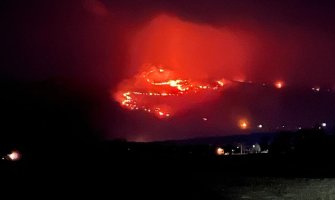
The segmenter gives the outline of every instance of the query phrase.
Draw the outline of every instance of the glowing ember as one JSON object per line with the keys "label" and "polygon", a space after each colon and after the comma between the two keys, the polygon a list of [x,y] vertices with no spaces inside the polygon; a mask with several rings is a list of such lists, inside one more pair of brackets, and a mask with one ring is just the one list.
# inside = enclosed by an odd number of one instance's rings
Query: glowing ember
{"label": "glowing ember", "polygon": [[21,156],[19,152],[17,151],[12,151],[11,153],[7,155],[8,159],[14,161],[15,161],[19,160]]}
{"label": "glowing ember", "polygon": [[312,90],[316,92],[319,92],[320,91],[320,87],[313,87]]}
{"label": "glowing ember", "polygon": [[285,84],[281,81],[277,81],[276,83],[275,81],[275,87],[279,89],[281,89],[284,85]]}
{"label": "glowing ember", "polygon": [[[116,100],[124,107],[130,110],[139,110],[151,113],[160,118],[170,117],[173,111],[173,107],[167,105],[171,101],[171,97],[179,97],[198,93],[204,91],[212,91],[221,89],[226,85],[227,81],[223,79],[216,81],[203,83],[181,78],[173,71],[159,66],[160,67],[149,65],[145,67],[150,70],[137,74],[133,79],[128,80],[127,84],[122,84],[120,89],[115,96]],[[162,101],[164,103],[158,103]]]}
{"label": "glowing ember", "polygon": [[239,123],[239,127],[242,129],[247,129],[248,127],[248,122],[245,120],[240,120]]}
{"label": "glowing ember", "polygon": [[219,155],[224,155],[225,151],[224,153],[224,149],[219,147],[218,149],[217,147],[216,154]]}

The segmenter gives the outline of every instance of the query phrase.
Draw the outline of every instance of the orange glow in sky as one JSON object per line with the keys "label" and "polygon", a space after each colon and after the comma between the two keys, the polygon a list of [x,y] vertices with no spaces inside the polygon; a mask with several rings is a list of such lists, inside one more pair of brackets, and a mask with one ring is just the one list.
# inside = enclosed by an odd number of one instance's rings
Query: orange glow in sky
{"label": "orange glow in sky", "polygon": [[248,127],[248,121],[244,119],[243,119],[239,121],[239,127],[242,129],[247,129]]}
{"label": "orange glow in sky", "polygon": [[208,25],[189,22],[172,15],[161,14],[154,18],[134,35],[130,47],[130,61],[129,66],[134,67],[132,73],[138,71],[138,67],[142,66],[144,63],[161,64],[168,66],[177,71],[183,74],[187,74],[188,78],[197,79],[201,79],[226,77],[229,78],[245,76],[244,72],[250,62],[251,57],[251,52],[250,48],[254,47],[248,39],[241,32],[235,31],[231,28],[225,28],[215,27]]}
{"label": "orange glow in sky", "polygon": [[[121,82],[115,98],[119,101],[122,106],[131,110],[140,110],[151,113],[160,118],[165,117],[169,117],[180,110],[184,110],[194,105],[216,98],[219,90],[227,84],[226,78],[231,80],[235,77],[245,77],[244,70],[250,62],[252,46],[246,36],[232,28],[219,27],[215,27],[208,25],[189,22],[172,15],[161,14],[155,17],[141,28],[130,40],[128,71],[133,78],[126,81]],[[188,95],[189,99],[180,100],[180,96],[185,96]],[[148,67],[148,63],[154,67]],[[167,66],[167,68],[160,67]]]}

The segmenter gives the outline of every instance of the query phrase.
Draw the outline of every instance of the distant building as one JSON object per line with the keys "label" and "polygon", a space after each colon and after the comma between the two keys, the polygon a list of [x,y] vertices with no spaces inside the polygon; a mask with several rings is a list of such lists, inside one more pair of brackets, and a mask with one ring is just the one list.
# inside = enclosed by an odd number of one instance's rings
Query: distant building
{"label": "distant building", "polygon": [[250,154],[251,153],[260,153],[261,152],[261,148],[259,144],[257,143],[253,145],[252,146]]}

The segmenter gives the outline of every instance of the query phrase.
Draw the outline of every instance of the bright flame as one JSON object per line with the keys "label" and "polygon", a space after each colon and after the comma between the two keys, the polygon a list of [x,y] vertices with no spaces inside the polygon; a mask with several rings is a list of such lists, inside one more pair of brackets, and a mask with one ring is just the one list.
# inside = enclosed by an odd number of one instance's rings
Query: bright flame
{"label": "bright flame", "polygon": [[248,124],[247,120],[243,120],[245,119],[239,121],[239,127],[242,129],[247,129],[248,128]]}
{"label": "bright flame", "polygon": [[12,151],[11,153],[7,155],[10,160],[15,161],[19,160],[21,156],[19,152],[17,151]]}
{"label": "bright flame", "polygon": [[276,83],[274,84],[276,88],[281,89],[284,85],[285,84],[281,81],[276,81],[278,82],[274,82]]}
{"label": "bright flame", "polygon": [[218,147],[216,151],[216,154],[219,155],[224,155],[224,153],[225,153],[223,148]]}
{"label": "bright flame", "polygon": [[[192,81],[193,80],[179,78],[174,71],[162,68],[161,66],[157,67],[153,65],[149,65],[145,67],[150,70],[137,74],[134,78],[129,80],[133,82],[130,84],[125,84],[120,86],[129,86],[118,91],[115,97],[118,102],[124,107],[130,110],[141,110],[146,112],[151,113],[160,118],[169,117],[171,116],[172,108],[167,106],[163,106],[157,103],[157,98],[162,98],[163,100],[170,97],[176,97],[183,96],[189,94],[196,94],[202,91],[212,91],[220,89],[226,85],[227,81],[223,79],[216,81],[203,83]],[[152,101],[149,99],[153,99]]]}
{"label": "bright flame", "polygon": [[224,81],[222,80],[220,80],[216,82],[221,86],[224,86]]}

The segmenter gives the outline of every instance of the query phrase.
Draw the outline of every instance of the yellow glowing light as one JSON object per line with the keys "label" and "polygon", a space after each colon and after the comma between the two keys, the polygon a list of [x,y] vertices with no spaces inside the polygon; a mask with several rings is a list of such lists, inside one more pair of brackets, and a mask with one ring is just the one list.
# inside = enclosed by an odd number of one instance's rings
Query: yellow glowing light
{"label": "yellow glowing light", "polygon": [[12,151],[11,153],[7,155],[9,157],[7,158],[13,161],[16,161],[20,159],[21,157],[20,153],[17,151]]}
{"label": "yellow glowing light", "polygon": [[280,89],[283,88],[284,84],[282,81],[276,81],[278,82],[274,82],[276,83],[274,84],[276,88]]}
{"label": "yellow glowing light", "polygon": [[224,82],[220,80],[216,82],[221,86],[224,86]]}
{"label": "yellow glowing light", "polygon": [[178,85],[177,81],[173,80],[169,81],[170,86],[173,87],[177,87]]}
{"label": "yellow glowing light", "polygon": [[247,129],[248,127],[248,122],[245,120],[240,120],[239,123],[239,127],[242,129]]}
{"label": "yellow glowing light", "polygon": [[224,155],[225,153],[223,148],[218,147],[216,151],[216,154],[219,155]]}

